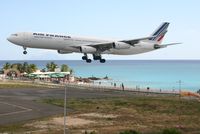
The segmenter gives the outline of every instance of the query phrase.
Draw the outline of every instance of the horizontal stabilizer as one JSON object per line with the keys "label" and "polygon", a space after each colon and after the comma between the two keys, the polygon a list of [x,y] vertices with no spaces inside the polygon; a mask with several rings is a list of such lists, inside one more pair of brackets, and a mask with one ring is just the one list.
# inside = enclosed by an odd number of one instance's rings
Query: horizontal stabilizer
{"label": "horizontal stabilizer", "polygon": [[162,48],[167,47],[168,46],[181,44],[183,43],[171,43],[167,44],[159,45],[161,49]]}

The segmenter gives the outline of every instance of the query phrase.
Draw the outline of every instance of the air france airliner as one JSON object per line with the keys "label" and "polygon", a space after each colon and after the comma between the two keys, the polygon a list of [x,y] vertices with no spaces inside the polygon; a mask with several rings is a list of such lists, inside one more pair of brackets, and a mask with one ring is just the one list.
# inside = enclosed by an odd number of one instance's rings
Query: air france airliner
{"label": "air france airliner", "polygon": [[103,64],[106,60],[102,58],[102,54],[125,55],[131,55],[143,53],[167,47],[167,46],[171,45],[180,44],[178,43],[162,44],[161,45],[163,38],[167,32],[167,27],[168,29],[169,23],[167,22],[163,22],[150,36],[142,38],[126,40],[110,40],[98,39],[82,37],[78,37],[69,35],[57,34],[48,33],[36,32],[20,32],[13,34],[12,34],[6,39],[12,43],[23,47],[24,51],[23,50],[23,54],[27,54],[26,48],[30,48],[49,49],[55,50],[60,54],[66,54],[75,52],[76,53],[82,53],[84,54],[82,58],[84,60],[88,63],[91,63],[92,59],[88,58],[88,54],[92,54],[93,58],[93,60],[99,60]]}

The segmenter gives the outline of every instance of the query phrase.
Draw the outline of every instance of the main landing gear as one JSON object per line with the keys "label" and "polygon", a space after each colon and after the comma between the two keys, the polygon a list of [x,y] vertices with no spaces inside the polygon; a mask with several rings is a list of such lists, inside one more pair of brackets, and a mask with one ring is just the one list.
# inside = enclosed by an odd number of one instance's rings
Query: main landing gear
{"label": "main landing gear", "polygon": [[[102,63],[105,63],[106,61],[104,58],[103,60],[100,54],[93,54],[93,60],[99,60],[101,64]],[[84,60],[88,63],[91,63],[92,62],[91,58],[90,60],[85,52],[84,55],[82,58]]]}
{"label": "main landing gear", "polygon": [[101,64],[102,63],[105,63],[106,60],[104,58],[103,60],[100,54],[93,54],[93,59],[95,60],[99,60]]}
{"label": "main landing gear", "polygon": [[28,48],[24,47],[23,48],[24,50],[23,53],[25,56],[27,53],[26,49]]}
{"label": "main landing gear", "polygon": [[88,63],[91,63],[93,61],[90,59],[88,59],[88,57],[86,53],[83,54],[85,55],[81,58],[84,60]]}

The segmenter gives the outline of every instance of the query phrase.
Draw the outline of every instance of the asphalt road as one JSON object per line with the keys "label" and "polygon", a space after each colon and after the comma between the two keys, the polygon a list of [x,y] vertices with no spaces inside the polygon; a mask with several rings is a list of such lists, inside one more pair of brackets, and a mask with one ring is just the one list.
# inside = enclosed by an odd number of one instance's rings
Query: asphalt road
{"label": "asphalt road", "polygon": [[[38,100],[48,98],[54,98],[63,99],[64,97],[64,88],[34,88],[30,88],[28,89],[24,88],[20,89],[20,88],[13,89],[7,88],[9,89],[0,89],[0,125],[4,125],[13,123],[17,123],[33,119],[50,116],[51,115],[62,114],[63,112],[63,108],[52,105],[41,103],[35,100]],[[114,97],[131,96],[135,94],[135,93],[130,92],[114,91],[107,90],[107,91],[104,90],[80,89],[69,87],[71,88],[67,88],[67,99],[72,98],[101,98]]]}

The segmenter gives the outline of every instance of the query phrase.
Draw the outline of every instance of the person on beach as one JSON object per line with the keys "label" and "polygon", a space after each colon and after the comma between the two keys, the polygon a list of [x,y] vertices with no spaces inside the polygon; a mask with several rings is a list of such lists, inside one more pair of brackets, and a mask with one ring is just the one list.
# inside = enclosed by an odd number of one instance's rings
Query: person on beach
{"label": "person on beach", "polygon": [[121,84],[122,87],[123,92],[124,90],[124,84],[122,82],[122,86]]}
{"label": "person on beach", "polygon": [[116,83],[114,83],[114,87],[116,88]]}

